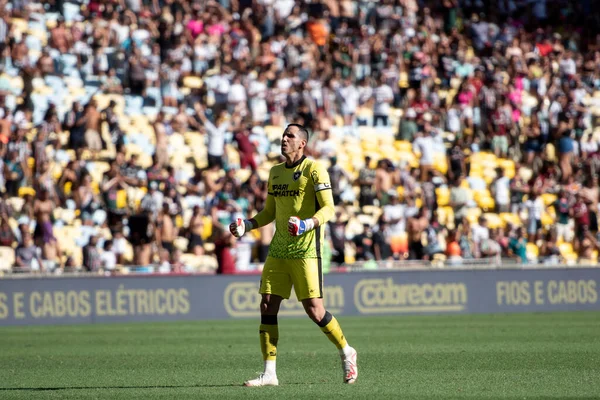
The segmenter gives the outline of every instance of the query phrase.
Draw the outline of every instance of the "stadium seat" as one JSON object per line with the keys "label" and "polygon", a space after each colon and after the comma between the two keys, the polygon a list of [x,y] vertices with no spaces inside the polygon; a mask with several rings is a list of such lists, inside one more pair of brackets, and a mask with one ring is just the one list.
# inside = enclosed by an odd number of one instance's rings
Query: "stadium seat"
{"label": "stadium seat", "polygon": [[183,82],[182,82],[185,87],[192,89],[199,89],[203,86],[203,82],[201,78],[194,76],[186,76],[188,77],[184,77]]}
{"label": "stadium seat", "polygon": [[439,153],[435,153],[437,154],[434,154],[434,163],[433,165],[434,169],[443,174],[447,174],[448,168],[447,160],[445,155]]}
{"label": "stadium seat", "polygon": [[555,220],[555,219],[552,215],[547,212],[543,212],[542,215],[541,222],[544,227],[548,227],[554,224]]}
{"label": "stadium seat", "polygon": [[495,213],[484,213],[483,215],[488,223],[488,226],[490,229],[494,229],[505,226],[505,222]]}
{"label": "stadium seat", "polygon": [[22,209],[25,200],[21,197],[11,197],[9,198],[8,198],[7,202],[12,208],[15,212],[20,212]]}
{"label": "stadium seat", "polygon": [[15,262],[15,251],[13,248],[9,247],[0,247],[0,271],[8,271],[11,269]]}
{"label": "stadium seat", "polygon": [[194,254],[189,253],[185,253],[181,255],[181,261],[186,267],[194,270],[207,269],[214,268],[215,270],[217,266],[215,257],[209,256],[198,256]]}
{"label": "stadium seat", "polygon": [[574,265],[576,264],[578,259],[578,255],[575,253],[567,253],[565,254],[561,254],[564,260],[567,265]]}
{"label": "stadium seat", "polygon": [[215,244],[211,242],[205,242],[203,245],[204,251],[205,249],[206,254],[210,254],[214,253],[215,249]]}
{"label": "stadium seat", "polygon": [[558,245],[558,247],[560,252],[562,256],[566,256],[570,254],[574,254],[573,247],[571,243],[567,242],[564,242]]}
{"label": "stadium seat", "polygon": [[412,152],[412,144],[411,142],[398,140],[399,141],[395,141],[394,145],[396,149],[396,150],[404,152]]}
{"label": "stadium seat", "polygon": [[435,189],[437,201],[437,205],[443,207],[449,205],[450,201],[450,190],[446,187],[440,187]]}
{"label": "stadium seat", "polygon": [[276,140],[280,140],[282,136],[283,132],[281,128],[278,126],[268,125],[264,127],[264,130],[269,140],[272,142]]}
{"label": "stadium seat", "polygon": [[545,205],[545,206],[549,206],[553,204],[556,201],[557,197],[555,194],[545,193],[540,196],[540,197],[543,201]]}
{"label": "stadium seat", "polygon": [[537,261],[539,256],[539,249],[537,245],[533,243],[527,243],[526,248],[526,254],[528,261],[533,262]]}
{"label": "stadium seat", "polygon": [[482,215],[482,212],[480,208],[471,208],[467,210],[467,214],[466,217],[471,224],[474,224],[478,222],[478,218]]}

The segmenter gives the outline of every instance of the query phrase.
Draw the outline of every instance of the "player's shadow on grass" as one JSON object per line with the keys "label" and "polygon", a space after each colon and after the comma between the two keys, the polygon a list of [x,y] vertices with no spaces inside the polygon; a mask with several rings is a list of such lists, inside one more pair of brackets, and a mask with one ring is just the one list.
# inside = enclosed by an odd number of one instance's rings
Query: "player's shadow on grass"
{"label": "player's shadow on grass", "polygon": [[[61,387],[22,387],[6,388],[0,387],[0,392],[5,391],[50,391],[73,390],[86,390],[109,389],[170,389],[193,388],[207,388],[242,387],[242,384],[197,384],[195,385],[156,385],[134,386],[75,386],[71,387],[67,386]],[[286,386],[291,385],[307,385],[306,381],[302,383],[297,382],[295,383],[286,383]],[[314,385],[319,383],[309,383],[307,384]]]}
{"label": "player's shadow on grass", "polygon": [[135,386],[91,386],[71,387],[67,386],[61,387],[29,387],[7,388],[0,388],[0,392],[5,391],[50,391],[73,390],[85,390],[108,389],[171,389],[192,388],[231,387],[240,386],[242,385],[228,384],[213,384],[215,385],[207,384],[206,385],[200,384],[194,385],[157,385]]}

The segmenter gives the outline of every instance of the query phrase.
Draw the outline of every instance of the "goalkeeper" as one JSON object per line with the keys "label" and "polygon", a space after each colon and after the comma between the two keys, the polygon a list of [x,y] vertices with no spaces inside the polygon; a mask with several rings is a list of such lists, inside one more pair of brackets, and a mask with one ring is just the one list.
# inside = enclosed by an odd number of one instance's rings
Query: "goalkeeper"
{"label": "goalkeeper", "polygon": [[306,312],[336,346],[340,353],[345,383],[354,383],[357,377],[356,350],[349,346],[338,322],[323,306],[323,282],[321,258],[325,224],[335,213],[329,176],[325,168],[317,162],[306,158],[304,150],[309,138],[308,131],[301,125],[289,124],[282,135],[281,150],[286,161],[273,167],[270,171],[268,183],[268,194],[264,209],[250,220],[239,219],[230,225],[230,232],[238,238],[251,229],[256,229],[275,221],[276,229],[263,270],[260,287],[262,298],[260,306],[261,322],[259,333],[262,353],[265,364],[264,372],[258,378],[244,382],[245,386],[277,386],[276,361],[278,336],[278,323],[277,316],[281,301],[289,298],[293,285],[297,298],[301,301]]}

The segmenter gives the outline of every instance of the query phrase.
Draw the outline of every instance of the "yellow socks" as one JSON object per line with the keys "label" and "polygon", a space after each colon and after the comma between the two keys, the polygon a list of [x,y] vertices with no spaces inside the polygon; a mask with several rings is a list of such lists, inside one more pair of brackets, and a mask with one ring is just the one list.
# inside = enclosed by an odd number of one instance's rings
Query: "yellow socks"
{"label": "yellow socks", "polygon": [[343,349],[348,346],[347,341],[337,320],[327,310],[325,315],[321,321],[318,324],[320,328],[327,336],[331,342],[335,344],[338,349]]}
{"label": "yellow socks", "polygon": [[279,334],[278,330],[277,317],[276,315],[261,315],[261,323],[259,331],[261,349],[263,356],[263,360],[268,361],[272,361],[276,360],[277,350],[277,345]]}

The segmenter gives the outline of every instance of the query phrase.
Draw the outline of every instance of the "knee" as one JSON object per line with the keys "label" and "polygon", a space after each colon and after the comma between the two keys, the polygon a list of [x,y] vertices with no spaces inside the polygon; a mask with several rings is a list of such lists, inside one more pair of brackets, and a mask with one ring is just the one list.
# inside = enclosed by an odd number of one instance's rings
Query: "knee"
{"label": "knee", "polygon": [[261,315],[277,315],[279,307],[279,303],[267,297],[263,297],[260,304],[260,311]]}
{"label": "knee", "polygon": [[269,310],[269,306],[270,306],[269,302],[263,299],[260,304],[260,311],[261,315],[263,315],[268,314]]}
{"label": "knee", "polygon": [[323,318],[325,314],[325,310],[322,306],[318,305],[311,305],[305,307],[305,310],[310,319],[316,323],[319,323]]}

